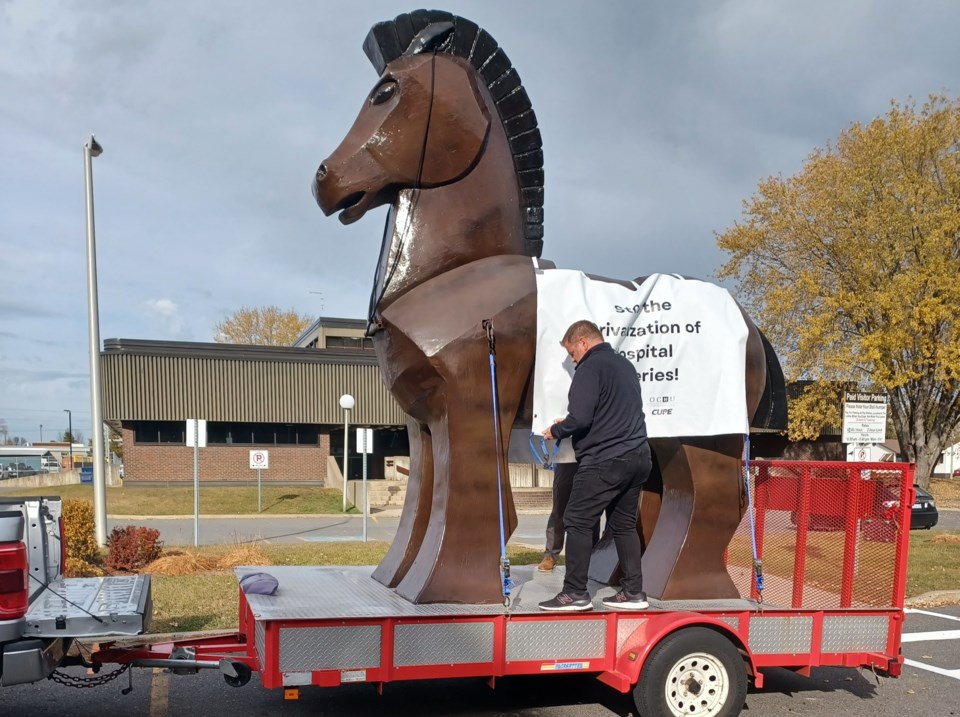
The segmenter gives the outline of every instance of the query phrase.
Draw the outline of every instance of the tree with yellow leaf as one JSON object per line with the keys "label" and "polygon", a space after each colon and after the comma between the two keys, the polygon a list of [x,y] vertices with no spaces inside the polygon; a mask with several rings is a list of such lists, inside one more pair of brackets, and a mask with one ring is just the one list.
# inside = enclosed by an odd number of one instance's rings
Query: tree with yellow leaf
{"label": "tree with yellow leaf", "polygon": [[893,103],[887,115],[865,124],[855,123],[841,133],[835,144],[812,152],[799,173],[789,178],[773,177],[760,183],[756,194],[744,203],[743,219],[718,237],[719,246],[732,255],[718,275],[738,281],[740,301],[752,312],[780,355],[788,380],[809,379],[815,386],[791,407],[791,438],[815,437],[821,425],[839,420],[835,395],[843,384],[887,391],[893,426],[906,459],[917,463],[916,478],[925,487],[940,455],[960,421],[960,101],[934,95],[918,110],[915,102]]}
{"label": "tree with yellow leaf", "polygon": [[283,311],[274,305],[261,308],[242,308],[215,325],[215,341],[219,343],[229,343],[280,346],[291,346],[312,321],[311,317],[297,314],[294,310]]}

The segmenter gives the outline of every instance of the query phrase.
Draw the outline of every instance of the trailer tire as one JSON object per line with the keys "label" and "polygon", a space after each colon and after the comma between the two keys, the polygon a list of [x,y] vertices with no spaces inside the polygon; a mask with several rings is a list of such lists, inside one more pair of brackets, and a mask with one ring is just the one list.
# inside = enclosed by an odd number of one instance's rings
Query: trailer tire
{"label": "trailer tire", "polygon": [[731,640],[713,630],[702,627],[690,627],[670,634],[657,644],[642,667],[639,680],[632,692],[640,717],[735,717],[741,713],[747,693],[747,678],[744,660]]}
{"label": "trailer tire", "polygon": [[250,667],[243,663],[235,662],[232,665],[238,676],[234,677],[223,673],[223,678],[227,684],[233,687],[241,687],[246,685],[251,679],[252,671]]}

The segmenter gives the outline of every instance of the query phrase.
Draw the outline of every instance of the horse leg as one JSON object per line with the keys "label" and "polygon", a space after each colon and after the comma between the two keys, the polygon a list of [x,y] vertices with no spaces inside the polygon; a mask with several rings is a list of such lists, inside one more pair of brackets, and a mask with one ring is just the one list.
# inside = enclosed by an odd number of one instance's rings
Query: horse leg
{"label": "horse leg", "polygon": [[[492,319],[505,329],[497,335],[498,367],[498,401],[501,442],[496,442],[492,388],[487,368],[489,360],[488,347],[481,334],[467,332],[433,356],[433,363],[444,381],[445,413],[429,422],[434,458],[434,480],[430,521],[416,557],[396,591],[416,603],[443,602],[496,603],[503,599],[499,565],[501,539],[507,540],[517,524],[510,487],[506,452],[510,429],[533,364],[534,347],[520,327],[526,323],[513,306]],[[501,509],[505,532],[500,534]]]}
{"label": "horse leg", "polygon": [[410,444],[410,467],[405,498],[397,531],[386,555],[373,573],[373,579],[389,587],[395,587],[402,580],[418,552],[429,521],[433,490],[433,462],[432,441],[428,428],[415,419],[408,418],[407,425]]}
{"label": "horse leg", "polygon": [[[500,510],[504,512],[504,537],[509,537],[516,525],[506,458],[510,432],[532,369],[535,351],[536,289],[532,266],[526,257],[504,256],[481,259],[425,282],[387,306],[379,316],[384,328],[373,337],[387,387],[408,414],[428,427],[432,452],[433,477],[427,526],[418,544],[396,549],[395,555],[416,555],[395,587],[398,593],[415,602],[500,602],[503,588],[499,578]],[[483,319],[491,319],[495,330],[501,441],[495,441],[493,401],[489,361],[489,347],[482,326]],[[426,515],[426,489],[421,485],[416,495],[418,515]],[[399,578],[399,572],[390,566],[383,572]]]}
{"label": "horse leg", "polygon": [[643,574],[645,589],[650,595],[666,600],[689,599],[734,598],[740,596],[723,563],[723,555],[742,518],[741,466],[743,440],[742,436],[718,436],[712,437],[650,440],[658,457],[663,479],[662,500],[653,533],[643,557]]}
{"label": "horse leg", "polygon": [[[501,539],[507,540],[517,525],[504,450],[497,449],[493,427],[493,408],[489,388],[475,385],[459,384],[447,388],[447,416],[430,424],[434,453],[435,474],[430,521],[416,557],[397,588],[398,593],[417,603],[441,602],[481,603],[498,602],[503,598],[499,569]],[[501,426],[509,426],[516,408],[515,399],[523,387],[500,383]],[[500,510],[503,510],[504,535],[500,535]],[[504,449],[510,434],[502,430]]]}

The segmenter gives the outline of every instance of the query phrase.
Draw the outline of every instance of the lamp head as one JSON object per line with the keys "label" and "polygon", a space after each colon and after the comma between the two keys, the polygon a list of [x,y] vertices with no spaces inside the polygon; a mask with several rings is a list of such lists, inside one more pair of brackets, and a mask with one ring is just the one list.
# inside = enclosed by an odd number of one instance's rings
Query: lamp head
{"label": "lamp head", "polygon": [[349,394],[345,394],[340,397],[339,402],[340,407],[345,410],[352,410],[355,406],[355,399]]}

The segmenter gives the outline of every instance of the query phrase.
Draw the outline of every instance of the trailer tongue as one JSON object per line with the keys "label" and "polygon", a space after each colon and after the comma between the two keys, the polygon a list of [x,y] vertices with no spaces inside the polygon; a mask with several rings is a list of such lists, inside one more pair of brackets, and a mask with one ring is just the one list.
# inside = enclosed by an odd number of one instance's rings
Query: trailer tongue
{"label": "trailer tongue", "polygon": [[619,612],[603,608],[600,600],[615,589],[592,583],[593,610],[585,613],[543,613],[536,605],[559,590],[563,572],[539,573],[532,566],[513,567],[514,586],[508,605],[413,604],[371,578],[372,568],[283,566],[236,569],[238,581],[256,570],[269,572],[280,586],[274,595],[239,592],[239,633],[224,637],[130,649],[107,648],[95,654],[94,662],[172,667],[175,673],[218,667],[230,685],[243,685],[255,670],[266,688],[283,688],[292,699],[305,686],[333,687],[352,682],[371,682],[379,688],[392,681],[476,676],[494,683],[499,676],[586,671],[619,691],[632,691],[641,715],[738,715],[744,703],[748,678],[761,689],[765,667],[784,667],[806,674],[819,665],[861,667],[898,677],[902,664],[900,646],[913,472],[907,464],[754,462],[757,543],[766,574],[762,603],[759,599],[747,520],[727,551],[728,570],[743,597],[721,600],[652,601],[649,611]]}

